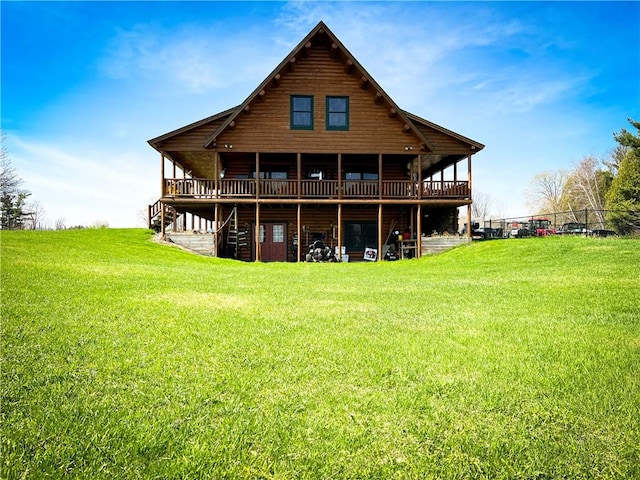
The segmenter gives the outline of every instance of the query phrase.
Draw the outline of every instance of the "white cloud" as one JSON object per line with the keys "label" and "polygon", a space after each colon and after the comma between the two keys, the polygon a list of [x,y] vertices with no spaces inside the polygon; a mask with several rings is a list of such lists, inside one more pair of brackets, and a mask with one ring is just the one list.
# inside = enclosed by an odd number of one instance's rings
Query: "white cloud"
{"label": "white cloud", "polygon": [[[176,23],[170,28],[151,23],[118,30],[95,60],[101,77],[77,88],[54,105],[43,105],[31,133],[13,138],[12,157],[35,199],[40,200],[51,219],[62,217],[75,224],[106,220],[113,226],[139,225],[138,213],[159,194],[158,156],[145,140],[239,104],[321,19],[329,26],[400,107],[488,145],[474,160],[474,185],[484,193],[508,200],[506,214],[522,214],[525,207],[516,200],[528,181],[538,171],[559,167],[597,148],[604,150],[617,126],[602,131],[602,109],[592,109],[583,99],[593,87],[598,67],[590,63],[577,64],[563,54],[573,46],[560,32],[549,32],[538,26],[540,17],[518,16],[487,3],[407,2],[310,2],[287,3],[276,15],[263,21],[247,20],[241,29],[229,21]],[[609,125],[617,114],[611,106]],[[516,7],[525,11],[530,7],[525,3]]]}
{"label": "white cloud", "polygon": [[265,76],[280,61],[274,55],[272,46],[264,42],[255,42],[259,35],[253,36],[249,30],[237,31],[229,31],[218,26],[184,25],[174,30],[161,29],[156,25],[144,25],[140,24],[129,30],[119,30],[110,43],[104,57],[99,63],[99,69],[106,76],[115,80],[142,81],[164,91],[173,90],[183,95],[187,93],[198,94],[228,87],[235,84],[244,84],[248,78],[256,80],[256,72]]}

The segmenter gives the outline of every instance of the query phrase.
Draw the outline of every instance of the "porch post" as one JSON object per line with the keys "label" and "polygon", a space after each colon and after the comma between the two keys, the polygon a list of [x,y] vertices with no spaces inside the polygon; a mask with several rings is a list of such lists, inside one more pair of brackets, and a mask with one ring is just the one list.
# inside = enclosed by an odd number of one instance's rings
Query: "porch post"
{"label": "porch post", "polygon": [[215,152],[214,157],[214,196],[215,198],[219,198],[219,190],[220,186],[219,183],[220,178],[219,169],[219,162],[220,156],[219,152]]}
{"label": "porch post", "polygon": [[165,197],[165,156],[163,152],[161,152],[161,197]]}
{"label": "porch post", "polygon": [[338,241],[337,239],[338,247],[338,256],[339,256],[338,260],[342,262],[342,207],[342,203],[338,203],[338,211],[337,213],[338,217],[337,221],[338,225]]}
{"label": "porch post", "polygon": [[383,170],[382,165],[382,157],[383,159],[382,153],[379,153],[378,158],[378,183],[379,195],[378,197],[381,201],[382,197],[382,184],[383,186],[382,179],[382,174]]}
{"label": "porch post", "polygon": [[[219,237],[218,228],[220,216],[220,207],[218,203],[214,203],[214,226],[213,231],[214,243],[213,256],[218,257],[218,253]],[[218,170],[219,152],[215,152],[214,157],[214,197],[218,199],[219,185],[219,175]]]}
{"label": "porch post", "polygon": [[260,204],[256,201],[255,218],[255,262],[261,262],[261,254],[260,231]]}
{"label": "porch post", "polygon": [[256,152],[255,161],[255,184],[256,199],[257,201],[260,197],[260,167],[259,156],[259,152]]}
{"label": "porch post", "polygon": [[297,257],[296,261],[299,262],[301,261],[301,255],[302,239],[301,234],[302,236],[301,225],[301,203],[297,203],[297,228],[296,232],[297,238]]}
{"label": "porch post", "polygon": [[160,201],[161,215],[161,238],[163,238],[164,239],[166,231],[165,226],[165,205],[161,202]]}
{"label": "porch post", "polygon": [[255,156],[256,184],[255,183],[256,190],[256,199],[255,222],[255,258],[256,263],[261,261],[261,254],[260,231],[260,205],[259,201],[260,195],[260,161],[259,163],[260,155],[257,151]]}
{"label": "porch post", "polygon": [[383,253],[383,233],[382,229],[383,217],[383,207],[381,201],[378,205],[378,252],[377,261],[382,261]]}
{"label": "porch post", "polygon": [[422,232],[422,206],[419,202],[417,206],[416,225],[416,233],[415,231],[416,239],[416,257],[421,259],[421,248],[422,242],[421,244]]}
{"label": "porch post", "polygon": [[214,244],[213,256],[218,257],[219,234],[218,229],[219,222],[220,216],[220,205],[217,203],[215,203],[214,208],[214,226],[213,230]]}
{"label": "porch post", "polygon": [[419,154],[416,159],[417,172],[418,180],[418,195],[417,197],[419,201],[422,197],[423,188],[422,181],[423,181],[422,177],[422,173],[421,158]]}
{"label": "porch post", "polygon": [[[297,171],[297,198],[300,199],[302,194],[302,190],[301,169],[301,153],[297,153],[297,167],[296,165]],[[300,242],[300,237],[299,235],[298,237],[298,241]]]}
{"label": "porch post", "polygon": [[[342,154],[338,152],[338,199],[342,199]],[[339,224],[339,229],[340,227],[340,222]]]}
{"label": "porch post", "polygon": [[[471,159],[472,155],[470,153],[468,156],[468,185],[469,195],[471,202],[473,201],[472,196],[472,163]],[[466,228],[467,237],[470,238],[472,237],[472,228],[471,224],[472,218],[472,203],[469,203],[467,207],[467,230]]]}

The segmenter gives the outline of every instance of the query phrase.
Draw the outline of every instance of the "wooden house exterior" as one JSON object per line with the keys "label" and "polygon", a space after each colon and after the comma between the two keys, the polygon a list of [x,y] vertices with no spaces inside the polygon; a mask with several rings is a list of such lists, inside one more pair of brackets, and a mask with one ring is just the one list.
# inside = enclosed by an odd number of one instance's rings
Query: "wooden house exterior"
{"label": "wooden house exterior", "polygon": [[390,231],[397,230],[414,239],[434,231],[457,231],[457,208],[466,205],[470,217],[471,193],[471,158],[485,146],[399,108],[324,23],[320,22],[240,105],[148,141],[160,154],[161,199],[149,209],[150,226],[155,221],[164,235],[169,221],[179,216],[185,229],[210,231],[215,238],[214,255],[259,261],[301,261],[308,246],[317,238],[339,252],[345,250],[352,260],[362,259],[366,248],[375,248],[381,257]]}

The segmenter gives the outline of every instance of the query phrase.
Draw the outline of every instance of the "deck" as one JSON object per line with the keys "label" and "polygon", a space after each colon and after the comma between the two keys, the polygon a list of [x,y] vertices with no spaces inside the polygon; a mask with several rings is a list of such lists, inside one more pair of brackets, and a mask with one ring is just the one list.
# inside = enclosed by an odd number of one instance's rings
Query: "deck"
{"label": "deck", "polygon": [[224,179],[218,180],[193,178],[191,179],[165,179],[163,185],[163,196],[179,198],[222,199],[254,198],[309,199],[391,199],[417,200],[429,198],[438,199],[465,199],[470,198],[469,181],[425,181],[420,185],[413,181],[376,181],[331,180],[259,179]]}

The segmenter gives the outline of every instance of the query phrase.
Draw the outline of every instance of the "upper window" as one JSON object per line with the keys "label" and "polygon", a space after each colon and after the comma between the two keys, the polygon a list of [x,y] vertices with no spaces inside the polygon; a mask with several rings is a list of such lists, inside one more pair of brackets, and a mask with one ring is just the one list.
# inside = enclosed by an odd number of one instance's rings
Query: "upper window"
{"label": "upper window", "polygon": [[341,96],[328,96],[326,99],[326,126],[327,130],[349,130],[349,97]]}
{"label": "upper window", "polygon": [[313,110],[314,104],[312,96],[293,95],[291,98],[291,112],[290,116],[291,122],[291,129],[313,130],[314,127],[313,122]]}

